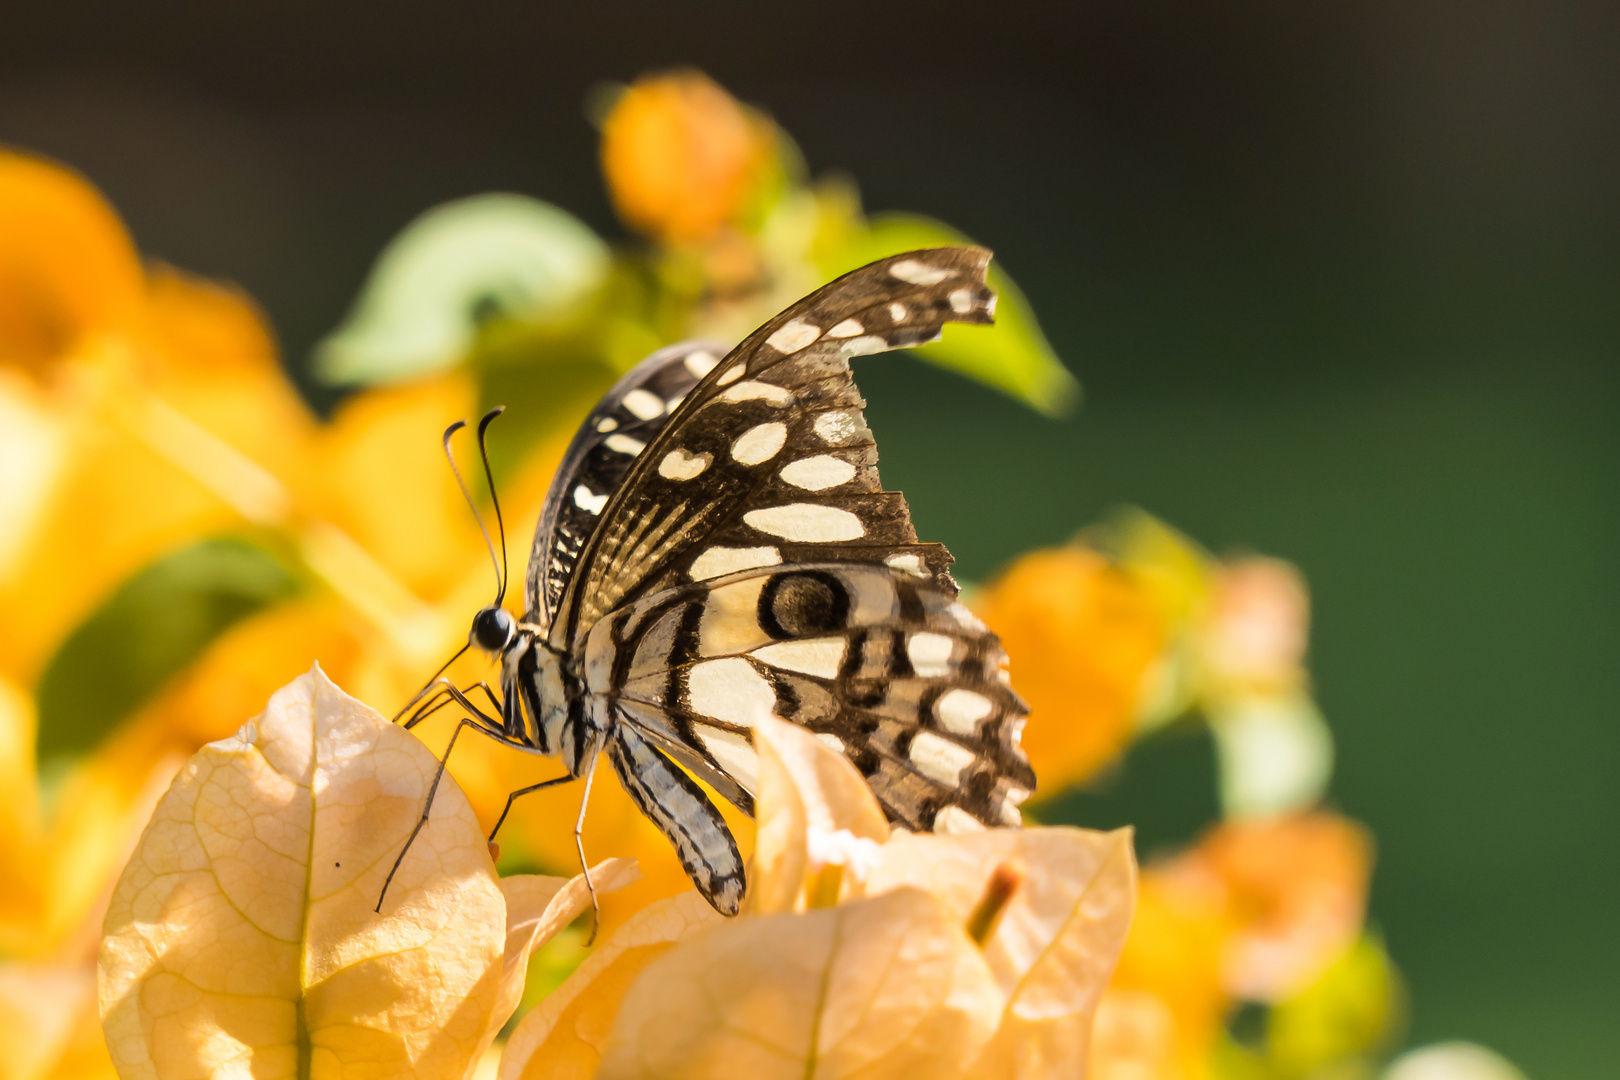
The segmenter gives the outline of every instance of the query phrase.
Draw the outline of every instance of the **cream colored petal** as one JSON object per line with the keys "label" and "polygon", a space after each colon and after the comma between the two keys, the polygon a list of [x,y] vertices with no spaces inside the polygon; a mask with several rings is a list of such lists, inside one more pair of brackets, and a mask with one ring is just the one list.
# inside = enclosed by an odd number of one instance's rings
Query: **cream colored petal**
{"label": "cream colored petal", "polygon": [[793,915],[746,917],[679,945],[649,965],[624,998],[598,1074],[601,1080],[718,1080],[740,1077],[756,1080],[925,1077],[938,1080],[962,1075],[991,1032],[1003,1000],[978,952],[948,912],[921,891],[905,889],[865,901]]}
{"label": "cream colored petal", "polygon": [[373,912],[384,878],[420,812],[438,763],[418,740],[334,686],[317,667],[276,693],[260,717],[194,755],[160,803],[113,894],[101,953],[100,994],[107,1044],[123,1079],[242,1074],[250,1058],[254,1075],[359,1074],[375,1077],[462,1077],[473,1067],[501,990],[506,908],[480,828],[463,794],[448,776],[440,785],[430,818],[402,863],[379,916]]}
{"label": "cream colored petal", "polygon": [[689,892],[653,903],[634,916],[588,957],[565,982],[520,1021],[502,1055],[499,1080],[584,1080],[596,1076],[603,1048],[624,994],[644,968],[678,941],[724,921],[697,893]]}
{"label": "cream colored petal", "polygon": [[750,901],[755,912],[765,914],[801,908],[808,864],[807,831],[813,829],[825,834],[847,831],[854,837],[882,843],[890,836],[887,820],[866,782],[848,759],[799,726],[764,715],[754,726],[754,744],[760,759],[759,788],[756,799],[757,840]]}
{"label": "cream colored petal", "polygon": [[[483,1044],[487,1047],[515,1010],[523,995],[529,959],[534,949],[544,945],[590,906],[590,892],[583,874],[569,879],[536,875],[522,875],[503,878],[499,883],[506,904],[507,936],[502,968],[500,996],[491,1013]],[[633,859],[608,859],[592,868],[592,883],[600,895],[631,884],[641,876]]]}
{"label": "cream colored petal", "polygon": [[973,1070],[974,1077],[1037,1080],[1044,1077],[1084,1075],[1097,1005],[1117,964],[1129,929],[1135,898],[1135,863],[1128,835],[1111,834],[1120,840],[1087,885],[1055,939],[1022,978],[1007,1005],[996,1033]]}
{"label": "cream colored petal", "polygon": [[964,924],[982,896],[990,873],[1004,861],[1020,860],[1028,874],[984,948],[984,958],[1009,1003],[1000,1029],[977,1075],[1030,1077],[1075,1074],[1083,1063],[1092,1015],[1122,950],[1135,902],[1135,865],[1129,829],[1106,833],[1064,827],[1000,830],[954,836],[900,835],[883,848],[883,860],[864,882],[867,896],[909,886],[928,889],[959,924]]}

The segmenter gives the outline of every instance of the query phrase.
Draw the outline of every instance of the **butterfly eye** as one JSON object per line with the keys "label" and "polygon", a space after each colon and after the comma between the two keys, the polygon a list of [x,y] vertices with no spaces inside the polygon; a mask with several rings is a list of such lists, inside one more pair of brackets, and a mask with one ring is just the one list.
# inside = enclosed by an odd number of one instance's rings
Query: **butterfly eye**
{"label": "butterfly eye", "polygon": [[501,651],[511,639],[515,631],[515,623],[510,613],[502,608],[492,606],[480,610],[474,618],[469,638],[470,643],[483,650],[492,653]]}

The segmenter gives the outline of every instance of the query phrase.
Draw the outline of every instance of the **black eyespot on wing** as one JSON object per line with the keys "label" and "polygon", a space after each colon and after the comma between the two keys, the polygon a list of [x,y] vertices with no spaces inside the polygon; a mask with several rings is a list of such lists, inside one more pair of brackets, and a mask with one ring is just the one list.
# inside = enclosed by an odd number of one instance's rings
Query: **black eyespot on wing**
{"label": "black eyespot on wing", "polygon": [[761,590],[758,603],[758,620],[765,632],[777,640],[815,637],[842,630],[849,623],[850,597],[844,585],[828,571],[806,570],[775,574]]}
{"label": "black eyespot on wing", "polygon": [[[893,568],[842,563],[752,569],[655,594],[610,616],[626,630],[613,639],[647,675],[626,683],[625,718],[680,759],[719,791],[751,786],[756,773],[736,741],[755,721],[741,702],[768,685],[770,697],[759,704],[839,750],[862,772],[891,819],[913,830],[957,829],[972,821],[993,827],[1019,824],[1018,805],[1032,792],[1036,780],[1018,741],[1027,707],[1006,682],[1004,655],[995,636],[948,592]],[[689,692],[701,671],[726,674],[741,696],[672,692],[649,696],[654,685]],[[679,607],[703,612],[700,631],[684,650],[671,615]],[[848,597],[847,611],[834,598]]]}

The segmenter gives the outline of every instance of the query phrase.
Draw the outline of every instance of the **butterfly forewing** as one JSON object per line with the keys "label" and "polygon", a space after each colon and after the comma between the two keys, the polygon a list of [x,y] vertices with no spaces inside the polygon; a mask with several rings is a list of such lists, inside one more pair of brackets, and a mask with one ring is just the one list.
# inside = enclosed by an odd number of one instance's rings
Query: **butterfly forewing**
{"label": "butterfly forewing", "polygon": [[578,430],[560,464],[539,521],[528,566],[527,589],[529,620],[548,629],[570,576],[607,503],[622,484],[643,447],[653,440],[700,378],[716,367],[725,348],[702,342],[688,342],[664,348],[650,355],[624,376],[605,394]]}
{"label": "butterfly forewing", "polygon": [[603,512],[559,606],[552,644],[563,649],[609,611],[654,591],[759,566],[834,560],[888,565],[954,593],[944,546],[918,543],[903,495],[883,491],[876,470],[877,454],[849,368],[849,357],[933,341],[946,321],[990,322],[995,297],[983,282],[988,253],[978,249],[938,249],[887,258],[845,276],[794,305],[750,336],[689,392],[675,414],[647,444]]}

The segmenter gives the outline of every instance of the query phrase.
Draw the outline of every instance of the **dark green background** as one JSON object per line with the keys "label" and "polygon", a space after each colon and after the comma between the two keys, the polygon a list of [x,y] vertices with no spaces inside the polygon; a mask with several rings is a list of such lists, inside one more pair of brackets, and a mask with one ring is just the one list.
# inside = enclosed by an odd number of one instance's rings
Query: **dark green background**
{"label": "dark green background", "polygon": [[[863,375],[890,485],[908,491],[921,532],[949,542],[970,578],[1033,545],[1058,541],[1118,503],[1139,503],[1220,551],[1248,547],[1297,561],[1310,577],[1316,610],[1312,667],[1340,749],[1333,796],[1380,837],[1372,913],[1412,984],[1414,1040],[1469,1037],[1499,1048],[1540,1080],[1611,1076],[1620,1057],[1620,936],[1616,924],[1619,733],[1611,690],[1620,625],[1616,342],[1620,342],[1620,16],[1611,3],[1297,4],[795,5],[763,17],[747,6],[596,6],[587,14],[537,3],[410,3],[386,4],[8,4],[0,13],[0,137],[78,165],[111,195],[146,250],[191,270],[237,279],[265,304],[294,360],[336,322],[381,243],[428,204],[481,190],[514,189],[552,199],[613,234],[580,104],[592,84],[675,62],[697,63],[774,114],[799,139],[814,170],[846,169],[860,179],[870,208],[931,212],[999,250],[1088,392],[1080,414],[1056,423],[909,360],[869,362]],[[1212,797],[1196,740],[1143,752],[1107,798],[1068,804],[1096,825],[1125,814],[1159,842],[1177,838]]]}

